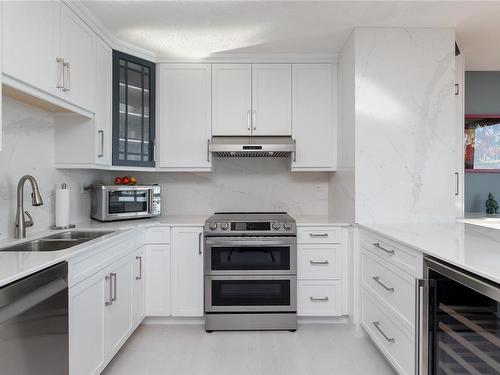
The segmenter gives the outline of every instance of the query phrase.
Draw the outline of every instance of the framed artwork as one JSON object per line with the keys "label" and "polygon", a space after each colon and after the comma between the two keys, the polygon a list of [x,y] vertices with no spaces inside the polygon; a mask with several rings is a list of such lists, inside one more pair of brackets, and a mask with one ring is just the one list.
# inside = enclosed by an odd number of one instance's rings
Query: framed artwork
{"label": "framed artwork", "polygon": [[500,173],[500,115],[465,115],[465,130],[464,134],[465,150],[465,172],[488,173]]}

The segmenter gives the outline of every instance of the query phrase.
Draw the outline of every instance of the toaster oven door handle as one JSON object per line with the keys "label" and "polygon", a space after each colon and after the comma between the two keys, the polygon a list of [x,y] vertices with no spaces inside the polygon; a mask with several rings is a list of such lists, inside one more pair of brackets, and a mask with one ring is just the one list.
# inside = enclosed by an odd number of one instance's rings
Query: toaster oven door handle
{"label": "toaster oven door handle", "polygon": [[148,207],[147,211],[151,216],[153,213],[153,198],[154,194],[153,189],[148,189]]}

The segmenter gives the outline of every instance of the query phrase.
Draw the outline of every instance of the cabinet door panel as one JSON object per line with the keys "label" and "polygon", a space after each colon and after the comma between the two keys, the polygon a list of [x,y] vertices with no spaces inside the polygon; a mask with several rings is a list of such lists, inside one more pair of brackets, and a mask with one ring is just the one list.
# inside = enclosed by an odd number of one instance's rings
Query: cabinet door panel
{"label": "cabinet door panel", "polygon": [[2,72],[12,77],[50,93],[56,93],[56,55],[58,46],[55,42],[57,35],[56,28],[58,24],[58,10],[60,10],[60,3],[52,1],[7,1],[2,3],[3,7],[3,13],[1,25],[2,31],[3,52],[2,57],[3,61]]}
{"label": "cabinet door panel", "polygon": [[234,135],[247,135],[251,134],[250,114],[251,108],[251,64],[212,64],[212,135]]}
{"label": "cabinet door panel", "polygon": [[113,283],[112,291],[113,300],[111,305],[105,307],[105,319],[105,353],[108,358],[114,355],[123,343],[128,334],[132,328],[132,271],[132,258],[128,257],[114,265],[108,269],[111,279],[107,281]]}
{"label": "cabinet door panel", "polygon": [[70,289],[69,294],[69,355],[70,373],[73,375],[85,375],[97,373],[104,362],[104,320],[105,302],[108,297],[105,287],[105,274],[101,272],[78,284]]}
{"label": "cabinet door panel", "polygon": [[145,268],[145,249],[141,248],[134,253],[133,260],[133,271],[132,280],[133,284],[132,305],[132,321],[133,327],[139,324],[143,319],[145,315],[145,281],[146,277]]}
{"label": "cabinet door panel", "polygon": [[146,292],[146,314],[149,316],[166,316],[170,315],[171,285],[171,249],[170,245],[147,245],[147,257],[146,269],[147,279]]}
{"label": "cabinet door panel", "polygon": [[210,168],[207,146],[210,138],[211,118],[211,66],[207,64],[163,64],[160,68],[160,80],[159,109],[160,113],[159,126],[160,148],[160,167],[175,168]]}
{"label": "cabinet door panel", "polygon": [[94,86],[96,66],[95,53],[95,35],[91,29],[75,14],[65,5],[63,4],[61,8],[61,54],[64,61],[70,65],[66,67],[66,77],[64,85],[67,88],[63,92],[63,97],[72,103],[88,110],[93,111],[94,103]]}
{"label": "cabinet door panel", "polygon": [[173,261],[172,273],[173,277],[172,282],[172,307],[174,316],[203,316],[203,227],[174,227],[172,231]]}
{"label": "cabinet door panel", "polygon": [[112,113],[112,51],[110,47],[99,38],[96,39],[96,85],[95,95],[96,99],[95,108],[95,160],[96,164],[107,165],[111,165]]}
{"label": "cabinet door panel", "polygon": [[257,135],[268,135],[272,136],[283,135],[291,135],[291,64],[254,64],[252,67],[252,108],[253,112],[252,123],[252,134]]}
{"label": "cabinet door panel", "polygon": [[331,64],[294,64],[292,74],[293,89],[292,94],[292,119],[293,137],[296,141],[297,150],[295,160],[292,164],[292,168],[335,169],[336,142],[334,120],[334,81],[336,74]]}

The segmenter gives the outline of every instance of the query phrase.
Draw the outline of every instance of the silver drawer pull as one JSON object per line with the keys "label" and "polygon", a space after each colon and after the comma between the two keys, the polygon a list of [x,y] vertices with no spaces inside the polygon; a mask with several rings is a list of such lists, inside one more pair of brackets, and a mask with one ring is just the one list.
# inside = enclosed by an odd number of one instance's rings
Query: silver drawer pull
{"label": "silver drawer pull", "polygon": [[328,237],[328,233],[323,233],[319,234],[309,233],[309,236],[312,238],[326,238]]}
{"label": "silver drawer pull", "polygon": [[112,305],[113,286],[112,284],[111,275],[106,275],[105,278],[106,281],[109,281],[109,300],[105,301],[105,306],[108,306]]}
{"label": "silver drawer pull", "polygon": [[373,276],[372,279],[380,285],[386,290],[392,292],[396,291],[395,290],[393,287],[389,287],[382,282],[380,281],[380,277],[378,276]]}
{"label": "silver drawer pull", "polygon": [[315,265],[325,265],[329,264],[328,260],[310,260],[310,264]]}
{"label": "silver drawer pull", "polygon": [[390,250],[386,249],[379,244],[381,243],[373,243],[373,246],[376,247],[381,250],[387,253],[392,255],[396,253],[395,252],[394,250]]}
{"label": "silver drawer pull", "polygon": [[117,274],[115,273],[110,273],[110,277],[112,278],[113,282],[113,293],[111,297],[111,301],[114,302],[117,300]]}
{"label": "silver drawer pull", "polygon": [[380,322],[378,321],[376,321],[372,323],[375,327],[380,333],[388,342],[393,343],[395,342],[395,339],[393,338],[388,337],[383,331],[380,327]]}
{"label": "silver drawer pull", "polygon": [[139,276],[136,276],[136,280],[141,280],[142,278],[142,256],[136,256],[136,260],[140,261],[139,262]]}
{"label": "silver drawer pull", "polygon": [[316,297],[310,296],[310,300],[314,302],[325,302],[329,300],[329,298],[327,296],[323,297]]}

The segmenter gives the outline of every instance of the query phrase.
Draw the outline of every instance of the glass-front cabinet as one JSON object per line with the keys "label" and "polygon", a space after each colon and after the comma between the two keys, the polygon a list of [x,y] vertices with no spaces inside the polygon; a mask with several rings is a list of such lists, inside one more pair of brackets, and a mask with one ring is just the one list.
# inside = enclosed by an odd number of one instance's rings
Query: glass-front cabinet
{"label": "glass-front cabinet", "polygon": [[155,136],[155,64],[151,62],[117,51],[113,51],[113,165],[147,167],[153,167],[155,163],[154,158]]}

